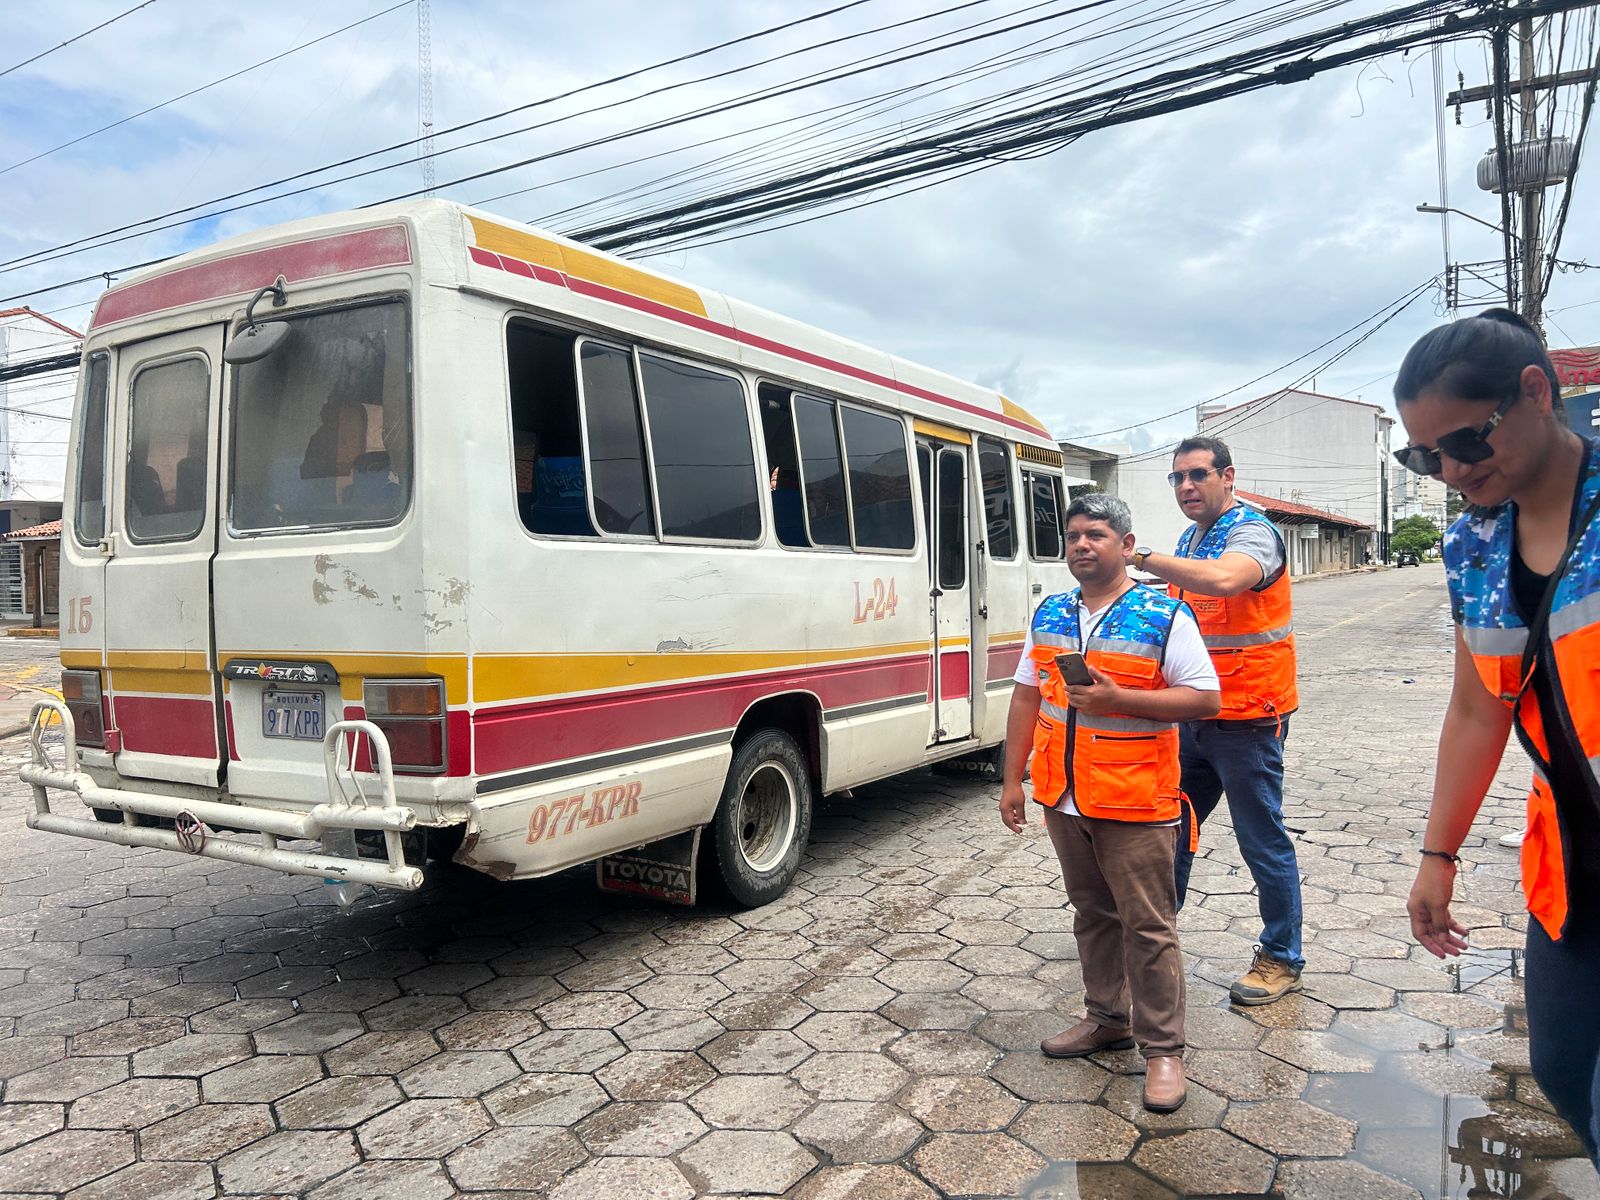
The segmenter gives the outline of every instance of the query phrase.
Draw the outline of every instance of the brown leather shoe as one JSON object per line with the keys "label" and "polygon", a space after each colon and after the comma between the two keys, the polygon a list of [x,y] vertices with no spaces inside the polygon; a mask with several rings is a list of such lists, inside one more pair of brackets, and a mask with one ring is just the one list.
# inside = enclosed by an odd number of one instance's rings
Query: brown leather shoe
{"label": "brown leather shoe", "polygon": [[1182,1106],[1186,1098],[1186,1080],[1181,1056],[1170,1055],[1152,1057],[1146,1060],[1146,1070],[1142,1100],[1144,1109],[1158,1113],[1170,1113]]}
{"label": "brown leather shoe", "polygon": [[1117,1050],[1131,1048],[1135,1043],[1128,1028],[1115,1029],[1102,1026],[1091,1019],[1086,1018],[1072,1027],[1041,1042],[1041,1050],[1046,1056],[1054,1058],[1074,1058],[1085,1057],[1104,1050]]}

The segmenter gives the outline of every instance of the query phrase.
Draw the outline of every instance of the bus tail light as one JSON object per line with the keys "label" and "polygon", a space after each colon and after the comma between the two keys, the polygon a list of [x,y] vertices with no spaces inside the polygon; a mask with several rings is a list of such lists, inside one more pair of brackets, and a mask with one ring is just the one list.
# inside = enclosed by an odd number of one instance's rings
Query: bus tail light
{"label": "bus tail light", "polygon": [[75,739],[79,745],[104,747],[106,743],[105,719],[100,673],[93,670],[68,670],[61,673],[61,687],[64,701],[73,719]]}
{"label": "bus tail light", "polygon": [[446,765],[446,710],[443,680],[368,679],[364,683],[364,703],[367,719],[380,728],[388,742],[395,771],[416,773],[442,772]]}

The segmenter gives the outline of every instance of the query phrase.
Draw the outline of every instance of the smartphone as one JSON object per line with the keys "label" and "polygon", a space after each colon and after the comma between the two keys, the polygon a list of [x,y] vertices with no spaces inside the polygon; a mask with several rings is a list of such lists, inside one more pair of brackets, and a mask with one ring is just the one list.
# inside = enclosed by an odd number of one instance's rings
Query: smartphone
{"label": "smartphone", "polygon": [[1054,661],[1064,680],[1069,685],[1092,685],[1095,681],[1090,672],[1082,653],[1075,651],[1068,651],[1056,656]]}

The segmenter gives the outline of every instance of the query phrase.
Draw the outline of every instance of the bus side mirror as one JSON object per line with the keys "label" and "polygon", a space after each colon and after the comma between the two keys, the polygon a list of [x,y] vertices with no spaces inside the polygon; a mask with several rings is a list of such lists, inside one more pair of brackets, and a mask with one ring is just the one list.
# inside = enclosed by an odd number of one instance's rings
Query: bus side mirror
{"label": "bus side mirror", "polygon": [[242,331],[231,339],[223,354],[223,360],[233,366],[257,361],[268,356],[280,347],[290,331],[289,325],[282,321],[263,325],[256,322],[254,312],[256,304],[269,293],[274,297],[274,307],[281,307],[287,302],[286,279],[280,274],[273,284],[259,290],[247,305]]}

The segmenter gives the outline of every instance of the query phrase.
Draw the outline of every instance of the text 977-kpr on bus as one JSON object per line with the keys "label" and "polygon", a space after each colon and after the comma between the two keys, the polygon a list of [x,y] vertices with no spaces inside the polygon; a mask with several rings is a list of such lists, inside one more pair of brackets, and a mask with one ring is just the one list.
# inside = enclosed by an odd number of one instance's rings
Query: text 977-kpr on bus
{"label": "text 977-kpr on bus", "polygon": [[[816,797],[1001,743],[1012,673],[1036,597],[1063,587],[1061,456],[1037,420],[1001,396],[549,235],[439,200],[281,225],[172,260],[110,289],[99,301],[85,346],[63,525],[63,703],[36,712],[29,766],[37,829],[273,867],[342,883],[417,888],[425,860],[445,856],[501,879],[534,877],[593,860],[608,886],[688,900],[699,870],[742,906],[773,900],[796,875]],[[64,747],[44,735],[49,710],[66,720]]]}

